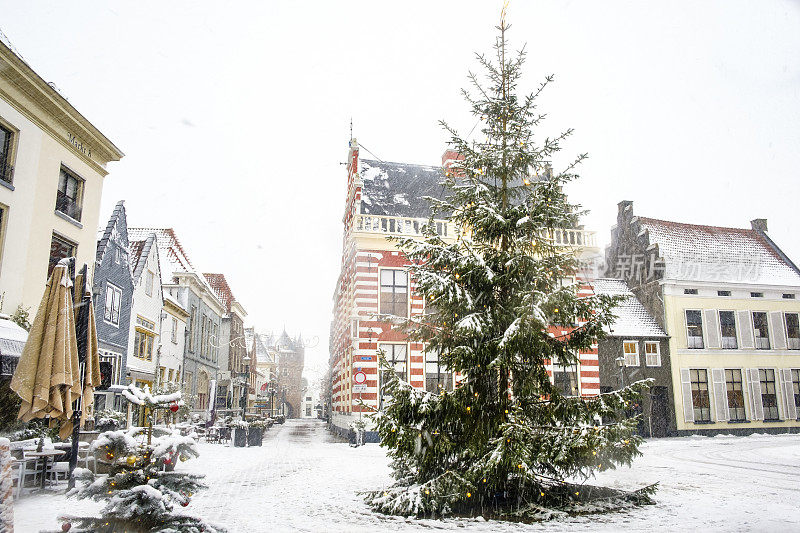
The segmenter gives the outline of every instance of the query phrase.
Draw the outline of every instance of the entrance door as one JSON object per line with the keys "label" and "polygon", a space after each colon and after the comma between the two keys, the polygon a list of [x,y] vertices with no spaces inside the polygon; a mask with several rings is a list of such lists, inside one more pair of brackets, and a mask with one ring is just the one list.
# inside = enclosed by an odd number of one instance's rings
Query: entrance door
{"label": "entrance door", "polygon": [[650,389],[651,399],[651,415],[652,437],[667,437],[669,426],[669,413],[667,388],[662,386],[655,386]]}

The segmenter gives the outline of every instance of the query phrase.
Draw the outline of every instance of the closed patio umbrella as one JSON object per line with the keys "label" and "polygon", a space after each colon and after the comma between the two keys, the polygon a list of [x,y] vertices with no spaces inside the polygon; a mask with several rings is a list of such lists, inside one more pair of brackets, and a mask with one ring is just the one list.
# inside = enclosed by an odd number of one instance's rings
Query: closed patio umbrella
{"label": "closed patio umbrella", "polygon": [[[85,290],[85,270],[78,278],[79,305],[73,306],[73,283],[69,270],[70,260],[63,260],[53,269],[10,386],[22,399],[18,418],[24,421],[49,417],[51,428],[61,421],[60,438],[67,438],[73,431],[73,402],[84,396],[79,405],[81,426],[84,422],[93,402],[93,390],[100,382],[97,336],[90,293]],[[76,331],[76,307],[78,311],[77,320],[84,325]],[[85,362],[85,380],[81,374],[81,362]],[[79,356],[79,343],[86,358]]]}

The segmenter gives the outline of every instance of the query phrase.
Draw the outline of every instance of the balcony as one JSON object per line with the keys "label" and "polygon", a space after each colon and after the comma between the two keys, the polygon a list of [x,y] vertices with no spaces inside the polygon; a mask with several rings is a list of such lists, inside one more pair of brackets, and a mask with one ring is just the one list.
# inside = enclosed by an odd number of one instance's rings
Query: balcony
{"label": "balcony", "polygon": [[56,208],[55,206],[56,211],[60,212],[76,221],[80,221],[82,212],[82,208],[77,201],[67,196],[61,190],[57,191]]}
{"label": "balcony", "polygon": [[5,158],[0,161],[0,180],[10,185],[13,183],[13,178],[14,168]]}
{"label": "balcony", "polygon": [[[357,233],[392,235],[423,236],[423,227],[429,223],[429,219],[404,217],[373,215],[359,215],[354,216],[353,229]],[[596,248],[597,244],[595,232],[581,229],[560,229],[556,230],[549,230],[543,237],[558,246]],[[446,221],[434,221],[436,233],[442,237],[454,239],[457,235],[455,225]]]}

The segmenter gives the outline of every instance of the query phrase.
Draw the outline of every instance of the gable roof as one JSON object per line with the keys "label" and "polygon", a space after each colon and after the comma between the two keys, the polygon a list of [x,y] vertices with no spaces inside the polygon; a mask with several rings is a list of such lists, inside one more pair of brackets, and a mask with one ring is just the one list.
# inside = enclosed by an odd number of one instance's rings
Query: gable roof
{"label": "gable roof", "polygon": [[130,246],[131,266],[134,283],[136,283],[140,280],[149,256],[152,253],[158,254],[157,246],[155,246],[156,240],[156,235],[151,233],[145,240],[141,240],[131,241]]}
{"label": "gable roof", "polygon": [[640,225],[640,233],[646,231],[651,245],[657,244],[659,256],[664,259],[664,277],[670,279],[715,282],[744,283],[774,285],[800,285],[800,275],[794,266],[764,232],[754,229],[732,228],[681,223],[643,217],[636,217],[632,220]]}
{"label": "gable roof", "polygon": [[129,237],[127,231],[126,213],[123,200],[119,200],[116,204],[105,229],[99,233],[96,254],[96,260],[98,263],[102,262],[107,246],[114,229],[120,222],[123,228],[120,234],[123,246],[127,248],[129,245]]}
{"label": "gable roof", "polygon": [[[154,234],[156,238],[157,247],[159,251],[159,264],[162,278],[167,283],[171,282],[174,274],[179,273],[191,273],[198,274],[194,268],[185,251],[177,237],[173,228],[128,228],[129,237],[133,240],[146,240],[149,235]],[[202,276],[197,275],[201,282],[204,281]]]}
{"label": "gable roof", "polygon": [[612,310],[616,317],[610,328],[605,328],[608,334],[615,337],[668,337],[653,317],[628,287],[624,280],[601,278],[591,282],[595,294],[601,294],[626,297]]}
{"label": "gable roof", "polygon": [[430,214],[429,202],[423,198],[429,196],[439,198],[443,196],[444,190],[440,183],[443,177],[441,166],[432,166],[361,159],[359,162],[361,179],[363,183],[360,206],[360,214],[368,214],[422,218],[428,218]]}
{"label": "gable roof", "polygon": [[224,275],[223,274],[209,273],[204,273],[203,275],[211,288],[223,304],[227,311],[230,312],[232,303],[236,301],[231,289]]}

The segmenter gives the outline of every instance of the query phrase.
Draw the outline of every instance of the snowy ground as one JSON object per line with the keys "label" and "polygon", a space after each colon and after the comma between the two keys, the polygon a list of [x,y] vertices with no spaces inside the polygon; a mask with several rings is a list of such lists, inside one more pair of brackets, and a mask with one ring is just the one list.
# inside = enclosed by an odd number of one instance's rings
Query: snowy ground
{"label": "snowy ground", "polygon": [[[228,527],[231,532],[322,531],[366,532],[387,531],[466,531],[493,532],[593,530],[598,531],[633,531],[701,528],[712,531],[800,531],[800,435],[659,439],[647,442],[633,467],[603,473],[596,482],[630,489],[658,481],[657,505],[620,513],[530,525],[462,519],[441,521],[410,519],[373,514],[356,492],[383,486],[391,482],[384,450],[375,444],[356,448],[332,441],[323,423],[313,420],[293,420],[270,429],[261,448],[232,448],[224,445],[200,443],[201,458],[181,463],[178,468],[205,473],[210,488],[197,494],[186,510]],[[16,532],[60,529],[57,514],[91,512],[96,503],[70,500],[59,494],[25,496],[14,504]]]}

